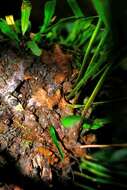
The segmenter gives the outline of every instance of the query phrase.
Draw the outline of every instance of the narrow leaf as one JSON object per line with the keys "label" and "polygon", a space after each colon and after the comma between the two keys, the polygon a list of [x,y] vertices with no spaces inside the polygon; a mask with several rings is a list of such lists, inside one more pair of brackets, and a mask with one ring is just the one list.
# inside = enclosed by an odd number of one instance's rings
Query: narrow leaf
{"label": "narrow leaf", "polygon": [[110,15],[109,6],[110,1],[108,0],[92,0],[94,6],[101,19],[102,19],[105,25],[105,26],[109,27],[109,18],[110,20],[109,15]]}
{"label": "narrow leaf", "polygon": [[62,159],[64,159],[64,154],[59,144],[56,134],[55,128],[52,126],[51,125],[49,129],[50,135],[51,137],[53,142],[57,148],[59,152]]}
{"label": "narrow leaf", "polygon": [[68,3],[73,12],[76,17],[84,16],[84,15],[79,6],[76,0],[67,0]]}
{"label": "narrow leaf", "polygon": [[31,50],[34,55],[39,56],[42,54],[42,51],[38,46],[35,41],[28,41],[27,43],[27,47]]}
{"label": "narrow leaf", "polygon": [[46,28],[48,27],[51,22],[51,20],[54,14],[56,5],[56,0],[51,0],[47,2],[46,3],[44,9],[44,22],[40,30],[41,33],[45,32]]}
{"label": "narrow leaf", "polygon": [[106,124],[110,123],[111,122],[110,119],[106,118],[102,118],[100,119],[98,118],[94,120],[92,128],[94,129],[99,128],[105,125]]}
{"label": "narrow leaf", "polygon": [[91,95],[86,103],[83,111],[83,115],[85,115],[86,111],[88,110],[95,98],[100,89],[101,88],[104,81],[108,73],[111,66],[112,65],[108,65],[106,69],[105,70],[97,83],[97,84],[94,89]]}
{"label": "narrow leaf", "polygon": [[21,26],[22,34],[24,35],[27,30],[29,26],[30,21],[29,20],[30,15],[32,7],[31,8],[31,4],[29,0],[24,0],[21,7]]}

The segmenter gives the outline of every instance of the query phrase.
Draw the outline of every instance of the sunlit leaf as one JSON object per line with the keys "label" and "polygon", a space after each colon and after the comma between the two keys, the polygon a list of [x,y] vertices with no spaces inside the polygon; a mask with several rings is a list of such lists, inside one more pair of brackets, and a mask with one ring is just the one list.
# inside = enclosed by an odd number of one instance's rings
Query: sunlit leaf
{"label": "sunlit leaf", "polygon": [[63,117],[61,120],[61,124],[62,124],[64,128],[68,128],[73,127],[78,123],[80,122],[81,118],[81,116],[79,115],[71,115],[69,116]]}
{"label": "sunlit leaf", "polygon": [[4,19],[0,19],[0,28],[1,32],[10,38],[10,39],[15,40],[18,42],[19,42],[19,39],[17,34],[13,29],[12,27],[8,25],[6,21]]}
{"label": "sunlit leaf", "polygon": [[14,19],[13,15],[7,15],[9,16],[5,16],[5,17],[7,24],[11,26],[14,31],[14,32],[19,33],[21,32],[21,24],[20,20],[18,20],[14,21]]}
{"label": "sunlit leaf", "polygon": [[64,154],[61,148],[57,138],[55,128],[52,126],[51,125],[49,129],[50,135],[51,137],[53,142],[57,148],[59,152],[62,159],[64,159]]}
{"label": "sunlit leaf", "polygon": [[41,33],[45,32],[46,28],[48,27],[51,22],[52,18],[54,15],[56,4],[56,0],[51,0],[47,2],[46,3],[44,7],[44,21],[42,26],[40,30]]}
{"label": "sunlit leaf", "polygon": [[84,123],[82,127],[84,129],[91,129],[91,124],[85,123]]}
{"label": "sunlit leaf", "polygon": [[30,15],[32,7],[31,8],[31,4],[29,0],[24,0],[21,7],[21,26],[22,34],[24,35],[27,30],[29,26],[30,21],[29,20]]}
{"label": "sunlit leaf", "polygon": [[7,15],[9,16],[5,16],[6,21],[8,25],[15,25],[15,23],[13,15]]}
{"label": "sunlit leaf", "polygon": [[106,124],[110,123],[110,120],[107,118],[102,118],[100,119],[98,118],[94,120],[92,128],[95,129],[99,128],[105,125]]}
{"label": "sunlit leaf", "polygon": [[93,123],[84,123],[82,127],[84,129],[90,129],[95,130],[100,128],[104,126],[105,124],[110,123],[110,120],[106,118],[102,118],[100,119],[98,118],[94,120]]}
{"label": "sunlit leaf", "polygon": [[42,51],[38,46],[35,41],[28,41],[27,43],[27,47],[31,50],[34,55],[39,56],[42,54]]}

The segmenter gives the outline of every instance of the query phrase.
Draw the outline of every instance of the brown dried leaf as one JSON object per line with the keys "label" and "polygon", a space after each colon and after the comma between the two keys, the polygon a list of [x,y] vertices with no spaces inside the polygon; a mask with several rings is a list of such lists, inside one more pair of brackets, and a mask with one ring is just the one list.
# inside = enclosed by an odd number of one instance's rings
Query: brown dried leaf
{"label": "brown dried leaf", "polygon": [[59,89],[57,90],[56,91],[53,96],[48,96],[47,92],[43,89],[41,88],[36,92],[37,93],[32,96],[32,97],[34,100],[35,101],[41,106],[44,107],[49,107],[47,108],[52,109],[54,105],[58,104],[60,100],[61,96],[60,90]]}
{"label": "brown dried leaf", "polygon": [[54,49],[54,56],[56,64],[60,70],[64,75],[66,77],[70,74],[71,70],[70,64],[72,57],[72,55],[67,54],[63,53],[62,49],[61,48],[58,44],[55,44]]}
{"label": "brown dried leaf", "polygon": [[60,72],[56,73],[56,74],[54,78],[54,83],[59,84],[60,84],[64,81],[66,77],[64,73]]}

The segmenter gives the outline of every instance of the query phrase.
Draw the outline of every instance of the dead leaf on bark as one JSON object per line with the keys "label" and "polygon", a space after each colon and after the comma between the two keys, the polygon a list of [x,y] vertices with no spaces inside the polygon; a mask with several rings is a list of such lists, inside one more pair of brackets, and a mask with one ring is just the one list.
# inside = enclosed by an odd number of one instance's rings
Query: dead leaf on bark
{"label": "dead leaf on bark", "polygon": [[58,104],[60,100],[61,96],[60,90],[58,88],[56,91],[53,96],[48,96],[46,91],[44,89],[40,88],[32,97],[33,101],[37,102],[38,106],[47,107],[47,108],[52,110],[54,106]]}

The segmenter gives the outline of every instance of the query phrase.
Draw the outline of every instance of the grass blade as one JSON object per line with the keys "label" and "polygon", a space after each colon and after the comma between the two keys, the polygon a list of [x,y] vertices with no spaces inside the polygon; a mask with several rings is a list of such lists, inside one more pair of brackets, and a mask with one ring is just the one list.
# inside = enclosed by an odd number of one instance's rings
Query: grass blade
{"label": "grass blade", "polygon": [[93,33],[93,35],[92,35],[90,40],[86,51],[85,54],[81,68],[77,79],[75,85],[78,83],[81,78],[84,71],[87,66],[85,66],[86,64],[87,59],[91,51],[92,46],[100,29],[102,22],[100,18],[99,19],[97,25]]}
{"label": "grass blade", "polygon": [[30,23],[29,19],[32,7],[30,1],[28,0],[24,0],[21,7],[21,29],[23,36],[25,34],[28,29]]}
{"label": "grass blade", "polygon": [[44,9],[44,22],[40,30],[40,34],[41,33],[45,32],[46,28],[48,27],[51,22],[51,20],[54,14],[56,5],[56,0],[52,0],[47,2],[46,3]]}
{"label": "grass blade", "polygon": [[[74,86],[73,90],[71,92],[67,97],[69,99],[73,97],[78,92],[82,86],[84,86],[89,78],[95,78],[95,75],[97,75],[97,71],[98,71],[100,67],[103,63],[105,60],[106,57],[107,59],[107,54],[106,52],[102,54],[101,55],[97,63],[95,61],[97,57],[98,57],[100,52],[100,48],[102,48],[102,46],[103,46],[107,36],[108,32],[106,30],[102,36],[101,40],[100,41],[92,58],[87,68],[86,67],[86,72],[85,72],[83,77],[82,78],[78,83],[76,82],[77,84],[78,85]],[[80,73],[82,72],[80,71],[79,76],[78,78],[82,75]],[[86,63],[86,59],[85,57],[85,61]],[[81,69],[83,69],[82,66]],[[77,78],[77,80],[78,82],[78,80]]]}
{"label": "grass blade", "polygon": [[108,73],[111,66],[110,64],[108,67],[107,65],[107,67],[99,80],[91,95],[85,105],[82,115],[84,116],[86,112],[89,108],[93,102],[97,94],[102,86],[103,83],[107,74]]}
{"label": "grass blade", "polygon": [[[77,20],[74,24],[72,29],[71,30],[70,35],[68,37],[66,41],[67,44],[71,44],[72,46],[72,44],[77,37],[77,33],[78,35],[81,29],[82,27],[83,29],[84,23],[81,19],[81,21],[79,20]],[[74,14],[77,18],[79,17],[83,17],[84,15],[79,6],[76,0],[67,0],[68,3]]]}
{"label": "grass blade", "polygon": [[68,3],[73,12],[76,17],[84,16],[84,15],[79,6],[76,0],[67,0]]}
{"label": "grass blade", "polygon": [[107,39],[108,31],[106,30],[103,34],[101,39],[99,43],[93,56],[86,71],[86,72],[89,71],[89,67],[90,68],[92,64],[94,64],[96,59],[98,56],[100,52],[102,47],[103,47],[104,44],[106,39]]}
{"label": "grass blade", "polygon": [[62,159],[63,161],[64,157],[64,154],[61,148],[57,139],[55,128],[52,126],[51,125],[49,129],[50,135],[51,137],[53,142],[57,148],[59,152]]}
{"label": "grass blade", "polygon": [[109,8],[109,2],[111,1],[107,0],[92,0],[94,6],[98,14],[104,23],[106,27],[109,27],[109,17],[110,13]]}

